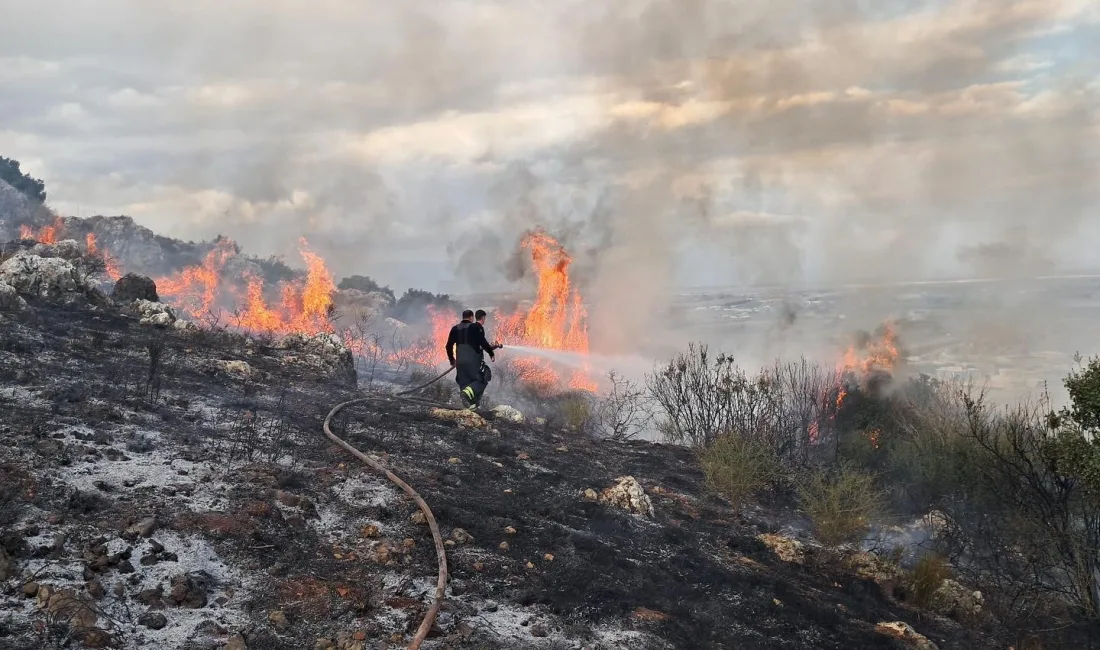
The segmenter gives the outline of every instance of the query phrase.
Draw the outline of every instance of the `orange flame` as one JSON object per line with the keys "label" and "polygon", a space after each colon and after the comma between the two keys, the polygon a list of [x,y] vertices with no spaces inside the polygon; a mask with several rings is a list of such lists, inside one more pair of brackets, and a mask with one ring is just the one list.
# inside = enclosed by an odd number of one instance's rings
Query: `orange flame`
{"label": "orange flame", "polygon": [[568,272],[572,260],[559,243],[543,230],[536,230],[523,237],[521,245],[529,251],[537,278],[537,290],[533,306],[527,313],[519,312],[502,318],[497,331],[508,340],[517,344],[559,350],[588,353],[587,314],[579,292],[572,288]]}
{"label": "orange flame", "polygon": [[117,281],[122,277],[121,268],[117,261],[110,253],[105,250],[101,251],[98,247],[96,237],[94,233],[88,233],[86,236],[86,249],[88,254],[94,256],[99,255],[104,260],[105,266],[105,273],[110,280]]}
{"label": "orange flame", "polygon": [[[888,319],[881,327],[877,339],[867,335],[861,335],[858,340],[848,347],[838,365],[838,382],[836,389],[835,409],[828,419],[835,420],[835,415],[841,408],[848,393],[849,385],[845,382],[852,381],[862,383],[870,375],[877,372],[885,372],[893,374],[901,358],[895,325]],[[874,449],[878,449],[880,445],[879,439],[880,433],[876,430],[864,433]],[[817,438],[817,428],[815,425],[810,432],[812,441]]]}
{"label": "orange flame", "polygon": [[[560,243],[542,229],[529,232],[521,241],[521,246],[529,251],[537,282],[535,298],[530,308],[499,317],[496,329],[497,337],[505,343],[587,354],[589,350],[587,315],[581,295],[572,285],[568,270],[572,260]],[[514,365],[522,381],[530,384],[551,387],[564,385],[574,389],[594,391],[598,388],[585,367],[574,372],[568,381],[564,381],[545,359],[517,358]],[[445,342],[449,328],[435,330],[440,346]]]}
{"label": "orange flame", "polygon": [[279,307],[271,307],[264,301],[262,280],[254,277],[248,278],[245,308],[238,318],[240,327],[252,331],[284,335],[294,333],[315,334],[333,332],[334,328],[329,318],[333,305],[333,296],[336,290],[335,283],[322,258],[309,249],[305,239],[300,239],[300,253],[307,264],[307,276],[303,284],[287,283],[281,287],[281,301]]}
{"label": "orange flame", "polygon": [[158,292],[161,297],[192,316],[204,318],[213,314],[218,292],[221,271],[228,259],[235,254],[232,242],[228,240],[222,240],[205,257],[201,265],[184,268],[173,275],[155,280]]}
{"label": "orange flame", "polygon": [[893,322],[888,320],[881,327],[881,335],[876,339],[868,337],[862,341],[850,345],[844,355],[840,369],[843,374],[854,373],[859,378],[877,371],[893,372],[899,360],[900,352],[898,347],[896,330]]}
{"label": "orange flame", "polygon": [[206,318],[225,314],[227,310],[222,307],[227,303],[237,303],[228,320],[240,329],[256,333],[284,335],[292,333],[313,334],[333,332],[334,328],[329,318],[332,311],[335,283],[322,258],[309,249],[305,239],[300,239],[300,253],[308,266],[305,281],[284,283],[280,288],[281,299],[277,305],[269,304],[265,296],[263,279],[253,276],[246,276],[243,297],[236,286],[222,287],[222,273],[226,264],[237,252],[230,240],[221,240],[206,256],[200,265],[183,269],[169,277],[156,280],[159,294],[175,306],[194,317]]}
{"label": "orange flame", "polygon": [[20,239],[27,239],[34,240],[40,243],[51,245],[57,243],[59,235],[64,230],[64,220],[60,217],[55,217],[53,223],[44,227],[37,231],[27,224],[20,227]]}

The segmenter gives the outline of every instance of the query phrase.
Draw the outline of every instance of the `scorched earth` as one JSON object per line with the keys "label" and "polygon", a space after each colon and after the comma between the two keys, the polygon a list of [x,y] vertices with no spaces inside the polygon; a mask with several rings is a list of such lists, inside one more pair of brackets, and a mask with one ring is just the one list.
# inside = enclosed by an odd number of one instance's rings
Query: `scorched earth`
{"label": "scorched earth", "polygon": [[[332,447],[321,433],[321,420],[332,405],[359,395],[350,353],[339,338],[325,332],[259,337],[187,324],[161,303],[119,295],[113,302],[67,271],[26,285],[0,316],[0,470],[5,478],[0,489],[0,649],[92,647],[213,649],[404,648],[430,603],[437,568],[431,538],[415,506],[397,488]],[[890,596],[890,577],[875,571],[875,558],[853,551],[836,555],[779,534],[797,515],[774,510],[738,513],[707,489],[693,452],[677,446],[599,441],[571,431],[559,417],[463,417],[415,404],[384,399],[344,412],[336,431],[360,448],[377,454],[428,501],[445,536],[450,575],[445,603],[425,648],[823,648],[983,648],[982,631],[911,609]],[[48,268],[23,251],[16,274]]]}

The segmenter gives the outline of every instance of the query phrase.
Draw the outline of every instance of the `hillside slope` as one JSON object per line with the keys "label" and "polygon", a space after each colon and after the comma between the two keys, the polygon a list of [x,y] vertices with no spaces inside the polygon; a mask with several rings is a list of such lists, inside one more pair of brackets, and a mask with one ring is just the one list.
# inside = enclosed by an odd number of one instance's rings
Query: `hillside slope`
{"label": "hillside slope", "polygon": [[[5,477],[0,498],[0,586],[0,650],[61,647],[75,637],[86,647],[271,649],[403,647],[430,601],[437,567],[429,533],[414,517],[417,508],[394,487],[331,445],[321,434],[321,421],[331,405],[356,395],[340,373],[313,354],[226,334],[139,325],[138,318],[112,308],[56,307],[32,300],[25,310],[0,314],[0,465]],[[425,496],[447,538],[452,581],[429,648],[915,648],[875,630],[880,622],[907,621],[943,649],[985,648],[979,632],[908,609],[890,599],[879,585],[825,561],[784,562],[757,537],[768,524],[743,518],[708,491],[692,454],[686,449],[647,443],[617,444],[586,439],[553,426],[496,421],[474,428],[437,418],[424,406],[383,401],[349,410],[336,426],[357,447],[376,453]],[[636,478],[652,505],[652,516],[630,512],[597,496],[625,476]]]}

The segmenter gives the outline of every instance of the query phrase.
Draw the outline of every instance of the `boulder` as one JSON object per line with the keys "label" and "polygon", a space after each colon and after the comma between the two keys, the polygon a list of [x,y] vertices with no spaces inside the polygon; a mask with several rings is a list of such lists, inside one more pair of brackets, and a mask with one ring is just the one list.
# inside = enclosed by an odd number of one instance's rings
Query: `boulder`
{"label": "boulder", "polygon": [[144,299],[137,299],[131,303],[130,308],[133,312],[137,313],[140,318],[140,324],[164,327],[172,325],[177,319],[174,310],[169,306],[159,302],[155,302]]}
{"label": "boulder", "polygon": [[429,413],[430,417],[445,421],[455,422],[461,427],[479,429],[487,426],[486,420],[476,412],[467,410],[459,410],[439,408],[433,408]]}
{"label": "boulder", "polygon": [[915,631],[914,628],[905,622],[898,621],[896,622],[883,622],[878,624],[875,629],[878,633],[903,641],[908,646],[917,650],[938,650],[938,648],[931,640]]}
{"label": "boulder", "polygon": [[37,243],[31,249],[31,253],[46,258],[59,258],[67,260],[75,260],[84,257],[84,248],[75,240],[68,239],[55,242],[54,244]]}
{"label": "boulder", "polygon": [[252,367],[247,362],[239,360],[231,360],[227,361],[219,361],[222,370],[226,373],[244,379],[251,378],[253,371]]}
{"label": "boulder", "polygon": [[80,298],[90,297],[92,287],[82,278],[75,267],[69,261],[59,258],[44,258],[24,250],[19,252],[0,265],[0,281],[10,285],[20,294],[50,300],[59,300],[67,302]]}
{"label": "boulder", "polygon": [[525,419],[523,414],[519,410],[507,405],[500,405],[493,408],[491,412],[495,418],[500,419],[519,424],[523,423]]}
{"label": "boulder", "polygon": [[618,477],[614,485],[601,491],[598,497],[599,502],[614,506],[635,514],[653,518],[654,510],[651,502],[639,483],[631,476]]}
{"label": "boulder", "polygon": [[804,547],[802,543],[797,540],[782,535],[766,534],[757,535],[757,539],[762,542],[772,550],[781,561],[798,564],[802,564],[805,560]]}
{"label": "boulder", "polygon": [[973,621],[982,615],[984,601],[981,592],[969,589],[953,579],[946,579],[934,593],[929,603],[929,608],[939,614],[962,621]]}
{"label": "boulder", "polygon": [[0,310],[17,311],[24,309],[27,303],[18,293],[15,288],[5,282],[0,282]]}
{"label": "boulder", "polygon": [[154,303],[160,303],[155,282],[149,277],[133,273],[128,273],[119,279],[115,284],[110,297],[120,304],[130,304],[138,300]]}
{"label": "boulder", "polygon": [[353,386],[357,383],[357,375],[354,357],[352,353],[339,336],[331,333],[306,334],[292,333],[278,340],[272,345],[275,349],[293,353],[282,357],[284,362],[308,365],[332,374],[348,385]]}

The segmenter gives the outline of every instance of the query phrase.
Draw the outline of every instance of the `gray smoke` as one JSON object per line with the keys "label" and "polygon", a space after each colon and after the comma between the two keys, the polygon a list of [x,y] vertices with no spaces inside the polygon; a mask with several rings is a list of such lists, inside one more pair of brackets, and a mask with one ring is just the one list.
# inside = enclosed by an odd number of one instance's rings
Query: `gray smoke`
{"label": "gray smoke", "polygon": [[[390,285],[477,292],[530,286],[515,257],[516,243],[530,228],[545,227],[575,256],[575,275],[589,298],[594,344],[618,353],[659,332],[670,294],[683,285],[752,284],[792,287],[982,275],[1023,275],[1095,268],[1100,229],[1096,226],[1100,23],[1095,8],[1074,0],[927,0],[885,5],[852,0],[725,2],[714,0],[615,0],[605,3],[468,0],[431,3],[196,1],[181,6],[104,0],[91,9],[78,0],[53,0],[10,7],[0,31],[1,118],[0,151],[36,162],[60,208],[133,213],[145,226],[189,239],[226,233],[257,254],[282,253],[293,262],[299,235],[327,255],[337,274],[367,273]],[[866,328],[886,316],[865,304]],[[782,333],[799,337],[802,320],[793,320]]]}

